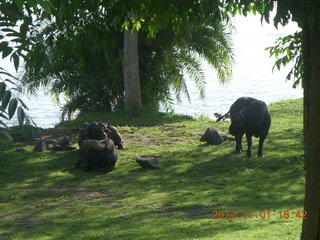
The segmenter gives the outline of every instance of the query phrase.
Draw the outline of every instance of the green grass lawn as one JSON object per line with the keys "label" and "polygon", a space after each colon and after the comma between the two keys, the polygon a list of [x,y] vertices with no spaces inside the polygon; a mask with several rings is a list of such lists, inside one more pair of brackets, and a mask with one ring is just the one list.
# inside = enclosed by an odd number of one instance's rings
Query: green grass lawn
{"label": "green grass lawn", "polygon": [[[116,113],[112,115],[98,114],[83,116],[74,121],[62,123],[55,129],[41,132],[47,134],[65,129],[69,133],[85,121],[109,121],[118,127],[126,143],[126,149],[118,151],[119,157],[114,171],[107,174],[70,169],[77,157],[77,151],[47,151],[39,153],[31,152],[35,143],[21,142],[9,142],[4,139],[0,139],[0,239],[42,240],[57,239],[93,240],[100,239],[124,240],[205,239],[231,240],[264,239],[299,239],[302,220],[293,213],[303,210],[304,184],[302,100],[291,100],[271,104],[272,123],[269,135],[265,142],[264,158],[257,158],[257,138],[253,142],[253,158],[246,158],[244,154],[234,154],[235,142],[227,141],[218,146],[208,145],[199,141],[200,135],[210,126],[227,132],[229,122],[215,122],[205,118],[194,119],[189,117],[170,114],[130,113]],[[160,170],[142,169],[134,160],[137,155],[160,154]],[[213,219],[213,211],[229,211],[229,218]],[[17,152],[16,149],[23,145],[25,152]],[[236,213],[237,218],[231,219],[232,213]],[[76,144],[76,132],[72,139]],[[283,211],[289,211],[290,215],[284,215]],[[261,218],[269,211],[264,219]],[[243,216],[246,210],[247,217]]]}

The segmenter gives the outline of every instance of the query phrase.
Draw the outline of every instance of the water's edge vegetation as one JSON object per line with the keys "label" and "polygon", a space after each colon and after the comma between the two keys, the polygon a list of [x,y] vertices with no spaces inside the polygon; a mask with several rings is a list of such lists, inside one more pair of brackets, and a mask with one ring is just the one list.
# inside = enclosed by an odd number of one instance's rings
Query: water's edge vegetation
{"label": "water's edge vegetation", "polygon": [[[106,174],[70,169],[77,157],[77,151],[46,151],[39,153],[32,152],[34,142],[27,141],[14,128],[11,133],[16,139],[15,143],[3,138],[0,139],[0,178],[0,239],[120,239],[249,239],[296,239],[300,237],[304,194],[303,123],[302,99],[280,101],[269,105],[272,116],[272,123],[269,135],[265,142],[264,158],[257,158],[257,140],[253,140],[253,157],[249,159],[243,154],[234,154],[234,141],[228,141],[216,146],[208,145],[198,141],[201,135],[209,126],[227,132],[229,122],[216,123],[205,117],[194,118],[187,116],[161,113],[155,114],[148,112],[125,113],[121,112],[113,114],[97,113],[80,117],[73,121],[63,122],[56,127],[40,132],[44,136],[63,134],[70,136],[75,145],[77,140],[77,128],[85,121],[108,121],[117,126],[126,143],[126,149],[118,151],[119,159],[113,172]],[[143,169],[133,160],[137,155],[160,155],[161,168],[156,170]],[[213,211],[224,211],[225,216],[219,215],[221,219],[210,219],[214,216]],[[16,151],[23,146],[25,151]]]}

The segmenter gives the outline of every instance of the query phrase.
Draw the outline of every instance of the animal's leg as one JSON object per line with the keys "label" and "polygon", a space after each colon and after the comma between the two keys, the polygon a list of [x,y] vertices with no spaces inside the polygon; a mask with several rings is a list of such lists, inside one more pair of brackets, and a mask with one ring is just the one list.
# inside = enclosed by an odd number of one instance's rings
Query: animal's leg
{"label": "animal's leg", "polygon": [[242,147],[242,140],[243,134],[240,134],[235,137],[236,141],[236,152],[238,153],[242,152],[243,148]]}
{"label": "animal's leg", "polygon": [[243,151],[242,144],[242,138],[244,134],[240,134],[239,137],[239,147],[241,153]]}
{"label": "animal's leg", "polygon": [[250,134],[246,133],[247,143],[247,156],[250,157],[251,157],[251,153],[252,141],[252,134]]}
{"label": "animal's leg", "polygon": [[259,140],[259,146],[258,153],[258,157],[263,157],[262,148],[263,150],[263,145],[265,138],[266,137],[260,137]]}

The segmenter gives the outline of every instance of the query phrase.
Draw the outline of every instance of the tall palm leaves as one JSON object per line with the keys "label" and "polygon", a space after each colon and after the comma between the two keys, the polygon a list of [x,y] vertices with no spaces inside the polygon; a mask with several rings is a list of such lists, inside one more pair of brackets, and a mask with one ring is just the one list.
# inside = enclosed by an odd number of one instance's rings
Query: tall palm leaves
{"label": "tall palm leaves", "polygon": [[4,69],[0,66],[0,134],[5,136],[11,140],[13,140],[11,136],[7,130],[8,126],[7,126],[6,122],[10,121],[16,115],[18,122],[21,127],[24,126],[32,129],[32,124],[35,125],[34,123],[25,112],[25,109],[29,110],[28,109],[24,102],[19,98],[15,96],[15,93],[19,93],[21,90],[15,82],[17,78],[9,73]]}
{"label": "tall palm leaves", "polygon": [[231,66],[233,59],[233,55],[230,34],[227,30],[227,26],[222,23],[215,23],[210,26],[200,25],[189,25],[191,24],[182,25],[178,32],[168,29],[163,30],[159,32],[156,38],[152,39],[142,38],[139,46],[141,55],[140,60],[142,67],[141,72],[141,77],[142,85],[146,88],[143,92],[143,99],[154,107],[158,107],[159,102],[165,102],[170,100],[170,90],[173,90],[178,101],[183,93],[190,99],[185,76],[187,75],[195,84],[199,91],[200,96],[204,96],[205,84],[206,86],[204,71],[202,67],[203,60],[206,60],[211,66],[217,70],[219,82],[225,82],[229,80],[231,76]]}

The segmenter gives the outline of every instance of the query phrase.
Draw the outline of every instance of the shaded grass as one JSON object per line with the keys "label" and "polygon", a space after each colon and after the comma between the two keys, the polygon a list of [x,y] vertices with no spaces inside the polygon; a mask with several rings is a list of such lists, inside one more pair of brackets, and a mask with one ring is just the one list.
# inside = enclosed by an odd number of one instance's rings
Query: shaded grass
{"label": "shaded grass", "polygon": [[[108,120],[117,125],[127,143],[127,149],[119,151],[119,158],[114,172],[105,174],[68,169],[76,159],[77,151],[32,153],[32,146],[27,143],[12,143],[2,140],[0,146],[1,177],[0,188],[0,239],[162,239],[298,239],[300,234],[301,219],[292,214],[288,219],[280,218],[279,211],[289,210],[295,212],[303,209],[304,185],[302,126],[302,99],[270,104],[273,121],[270,134],[265,143],[265,158],[256,158],[257,140],[253,141],[253,157],[249,159],[243,154],[233,154],[235,142],[228,141],[216,147],[199,142],[199,135],[211,126],[227,131],[229,122],[216,123],[204,118],[196,120],[185,116],[160,114],[153,117],[150,113],[137,113],[134,118],[125,113],[109,116],[102,114],[96,114],[78,119],[72,122],[66,122],[58,126],[72,128],[81,125],[83,121]],[[161,156],[161,169],[153,170],[140,168],[133,159],[136,155],[155,154]],[[213,210],[236,211],[238,219],[211,219]],[[271,211],[271,219],[260,219],[260,211]],[[25,145],[26,151],[21,153],[14,150],[21,144]],[[244,218],[243,211],[253,211],[252,218]]]}
{"label": "shaded grass", "polygon": [[82,125],[86,121],[88,122],[97,121],[111,122],[113,125],[124,126],[153,126],[161,124],[177,123],[183,121],[191,121],[195,120],[190,116],[170,113],[155,112],[144,110],[139,111],[133,111],[131,112],[119,111],[112,113],[96,113],[84,114],[71,121],[65,121],[61,122],[58,126],[71,127]]}

